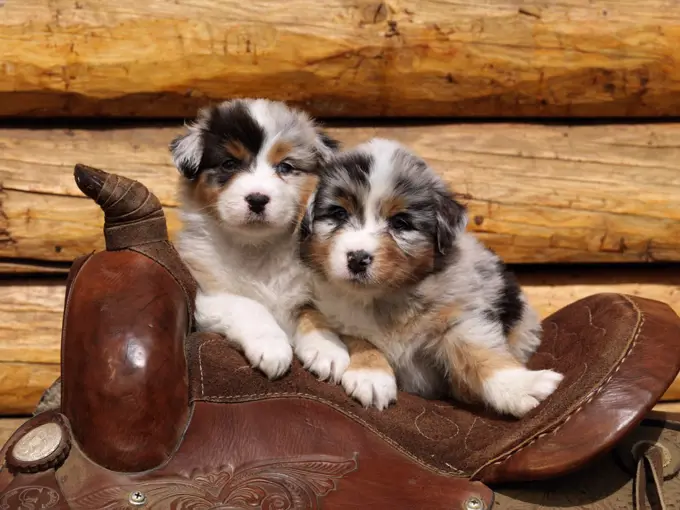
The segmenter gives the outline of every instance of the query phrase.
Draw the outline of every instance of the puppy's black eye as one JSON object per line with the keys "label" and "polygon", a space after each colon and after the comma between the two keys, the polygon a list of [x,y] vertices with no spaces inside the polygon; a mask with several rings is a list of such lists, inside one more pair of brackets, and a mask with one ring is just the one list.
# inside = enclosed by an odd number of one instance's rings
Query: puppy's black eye
{"label": "puppy's black eye", "polygon": [[328,217],[337,221],[346,221],[349,216],[348,212],[343,208],[339,206],[334,206],[329,209],[327,216]]}
{"label": "puppy's black eye", "polygon": [[404,213],[400,213],[391,217],[388,221],[391,228],[397,231],[405,231],[413,229],[413,225],[408,215]]}
{"label": "puppy's black eye", "polygon": [[295,169],[291,163],[287,162],[284,161],[279,163],[276,167],[277,174],[278,173],[282,175],[286,175],[294,172],[296,170]]}
{"label": "puppy's black eye", "polygon": [[239,167],[240,162],[233,158],[227,158],[220,165],[222,169],[227,170],[234,170]]}

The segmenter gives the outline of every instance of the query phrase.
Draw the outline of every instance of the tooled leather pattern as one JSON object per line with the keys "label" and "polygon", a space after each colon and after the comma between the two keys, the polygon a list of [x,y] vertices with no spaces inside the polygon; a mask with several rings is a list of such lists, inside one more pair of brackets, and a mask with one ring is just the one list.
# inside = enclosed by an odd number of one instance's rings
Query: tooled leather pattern
{"label": "tooled leather pattern", "polygon": [[8,490],[0,498],[0,510],[47,510],[55,508],[60,503],[61,497],[57,491],[49,487],[37,485],[27,485]]}
{"label": "tooled leather pattern", "polygon": [[336,489],[338,480],[357,469],[357,458],[342,458],[325,456],[315,457],[308,456],[291,460],[275,459],[256,463],[240,468],[228,466],[223,469],[208,473],[195,472],[187,478],[175,477],[101,488],[68,501],[74,510],[126,510],[130,508],[128,501],[130,493],[140,490],[147,498],[145,509],[160,510],[170,508],[181,510],[239,509],[320,510],[322,498]]}

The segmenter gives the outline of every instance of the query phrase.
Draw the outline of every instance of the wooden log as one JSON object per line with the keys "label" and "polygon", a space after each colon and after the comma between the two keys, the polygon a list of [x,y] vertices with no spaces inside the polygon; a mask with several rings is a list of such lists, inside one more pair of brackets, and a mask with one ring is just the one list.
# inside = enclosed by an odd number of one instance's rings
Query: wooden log
{"label": "wooden log", "polygon": [[[32,412],[42,393],[56,378],[59,373],[62,316],[65,287],[61,278],[52,284],[16,285],[0,285],[0,374],[0,415]],[[618,292],[656,299],[670,304],[676,312],[680,314],[680,271],[646,266],[622,269],[610,268],[553,269],[544,267],[530,267],[522,266],[515,269],[531,303],[543,317],[576,300],[598,292]],[[665,396],[665,400],[680,399],[680,376]]]}
{"label": "wooden log", "polygon": [[18,261],[8,260],[0,260],[0,274],[26,275],[29,274],[35,275],[56,274],[67,274],[70,266],[70,263],[62,263],[54,261],[38,261],[22,260]]}
{"label": "wooden log", "polygon": [[33,411],[43,393],[60,375],[60,364],[24,363],[8,363],[0,361],[0,388],[3,392],[0,396],[0,414],[7,415],[25,414]]}
{"label": "wooden log", "polygon": [[44,390],[54,382],[60,373],[61,323],[63,311],[64,286],[62,282],[56,285],[4,285],[0,287],[0,414],[19,414],[32,412]]}
{"label": "wooden log", "polygon": [[[10,437],[28,418],[0,418],[0,447],[1,449]],[[2,466],[5,461],[4,459],[0,459],[0,466]]]}
{"label": "wooden log", "polygon": [[680,5],[666,0],[570,0],[557,3],[540,0],[487,0],[483,2],[397,0],[304,0],[243,2],[235,0],[120,0],[116,2],[26,0],[3,3],[0,13],[0,35],[7,44],[0,44],[0,115],[79,116],[190,116],[201,103],[240,96],[257,96],[289,100],[321,116],[660,116],[680,114],[680,29]]}
{"label": "wooden log", "polygon": [[535,266],[511,266],[528,296],[529,301],[538,311],[543,318],[551,314],[575,301],[596,293],[614,292],[657,300],[668,304],[680,316],[680,266],[673,264],[657,266],[556,266],[545,265]]}
{"label": "wooden log", "polygon": [[0,363],[33,364],[60,364],[61,332],[65,287],[62,279],[49,284],[12,284],[13,282],[4,282],[0,287]]}
{"label": "wooden log", "polygon": [[[328,130],[349,146],[377,135],[400,140],[428,160],[462,196],[470,211],[470,229],[508,262],[569,262],[680,261],[680,135],[680,124],[567,127],[520,124],[430,124],[374,127],[341,127]],[[165,205],[172,237],[178,226],[175,208],[176,170],[172,167],[166,145],[180,130],[178,126],[96,130],[30,129],[0,129],[0,256],[6,260],[21,259],[70,262],[78,256],[103,247],[101,210],[77,190],[72,175],[73,165],[79,161],[140,180],[152,189]]]}
{"label": "wooden log", "polygon": [[680,402],[663,402],[658,404],[654,408],[654,410],[657,411],[669,413],[680,414]]}
{"label": "wooden log", "polygon": [[663,401],[680,401],[680,375],[674,383],[668,390],[664,395]]}

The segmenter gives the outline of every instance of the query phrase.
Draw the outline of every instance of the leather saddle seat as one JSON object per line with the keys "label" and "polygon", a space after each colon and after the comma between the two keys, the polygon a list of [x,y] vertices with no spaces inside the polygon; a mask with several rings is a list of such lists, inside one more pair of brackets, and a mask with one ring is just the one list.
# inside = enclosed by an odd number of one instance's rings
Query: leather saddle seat
{"label": "leather saddle seat", "polygon": [[[320,508],[433,509],[546,508],[546,488],[564,499],[558,506],[569,508],[618,508],[598,505],[600,501],[629,501],[619,508],[651,506],[647,485],[680,496],[679,417],[648,414],[680,370],[680,319],[666,304],[634,296],[601,293],[578,301],[544,319],[544,340],[529,364],[534,369],[553,368],[566,376],[554,394],[520,421],[452,401],[432,401],[401,392],[397,404],[383,411],[362,408],[338,386],[318,381],[295,361],[289,373],[274,382],[252,369],[222,336],[194,332],[192,321],[196,284],[168,240],[164,214],[156,197],[140,183],[78,164],[75,174],[78,187],[104,209],[106,250],[77,259],[70,272],[63,316],[61,408],[38,414],[15,432],[0,452],[0,508],[15,508],[26,494],[51,508],[222,508],[313,509]],[[524,484],[543,480],[528,492]]]}

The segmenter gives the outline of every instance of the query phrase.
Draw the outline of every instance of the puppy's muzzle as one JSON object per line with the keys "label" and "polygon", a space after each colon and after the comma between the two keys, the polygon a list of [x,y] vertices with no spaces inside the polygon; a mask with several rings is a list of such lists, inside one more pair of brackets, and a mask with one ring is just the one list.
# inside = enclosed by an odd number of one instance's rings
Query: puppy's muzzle
{"label": "puppy's muzzle", "polygon": [[364,250],[358,250],[356,251],[351,251],[347,253],[347,265],[350,272],[356,275],[360,274],[365,273],[367,269],[373,261],[373,256],[369,253]]}
{"label": "puppy's muzzle", "polygon": [[256,214],[260,214],[264,211],[267,204],[270,200],[270,197],[261,193],[253,193],[246,196],[245,199],[248,204],[250,211]]}

